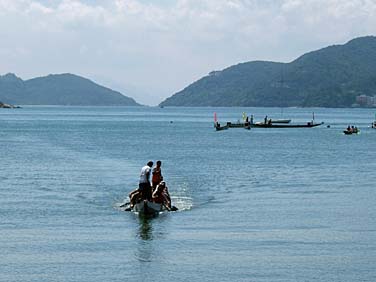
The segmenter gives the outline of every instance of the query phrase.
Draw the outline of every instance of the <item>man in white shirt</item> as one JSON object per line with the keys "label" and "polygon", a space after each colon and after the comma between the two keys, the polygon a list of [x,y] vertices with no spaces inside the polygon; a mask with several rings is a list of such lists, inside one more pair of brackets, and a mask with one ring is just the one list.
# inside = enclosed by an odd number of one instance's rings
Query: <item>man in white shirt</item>
{"label": "man in white shirt", "polygon": [[143,199],[146,199],[151,200],[152,194],[151,196],[152,193],[150,181],[151,169],[153,165],[153,161],[149,161],[141,170],[139,182],[139,189],[138,189],[143,195]]}
{"label": "man in white shirt", "polygon": [[140,175],[139,186],[139,188],[131,192],[130,192],[129,196],[130,200],[130,205],[129,210],[131,210],[139,199],[142,197],[142,199],[146,199],[151,200],[152,196],[152,189],[150,184],[150,180],[151,168],[153,166],[153,162],[149,161],[146,166],[142,167]]}

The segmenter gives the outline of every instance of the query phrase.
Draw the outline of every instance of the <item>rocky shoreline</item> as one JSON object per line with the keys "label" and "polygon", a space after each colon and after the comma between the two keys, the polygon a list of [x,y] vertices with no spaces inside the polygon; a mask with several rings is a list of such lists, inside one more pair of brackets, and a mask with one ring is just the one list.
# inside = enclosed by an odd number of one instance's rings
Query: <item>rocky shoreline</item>
{"label": "rocky shoreline", "polygon": [[13,105],[0,102],[0,108],[20,108],[20,106],[15,106]]}

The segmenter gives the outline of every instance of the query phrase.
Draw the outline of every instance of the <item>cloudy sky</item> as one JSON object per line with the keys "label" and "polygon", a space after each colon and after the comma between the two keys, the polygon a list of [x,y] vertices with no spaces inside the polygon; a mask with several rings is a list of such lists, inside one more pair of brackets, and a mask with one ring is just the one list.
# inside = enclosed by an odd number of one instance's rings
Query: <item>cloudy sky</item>
{"label": "cloudy sky", "polygon": [[143,104],[155,105],[213,70],[219,70],[241,62],[256,60],[263,60],[289,62],[306,52],[335,44],[342,44],[353,38],[368,35],[376,35],[376,0],[108,0],[0,0],[0,74],[12,72],[25,79],[56,73],[74,73],[91,79],[96,82],[119,91]]}

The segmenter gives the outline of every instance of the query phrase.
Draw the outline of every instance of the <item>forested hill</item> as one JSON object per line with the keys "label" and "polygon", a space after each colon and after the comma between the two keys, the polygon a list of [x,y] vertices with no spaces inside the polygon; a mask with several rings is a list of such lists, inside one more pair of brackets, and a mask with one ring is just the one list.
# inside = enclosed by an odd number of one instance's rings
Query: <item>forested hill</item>
{"label": "forested hill", "polygon": [[355,97],[362,94],[372,96],[376,95],[376,37],[371,36],[354,39],[343,45],[335,45],[305,54],[290,63],[281,63],[261,61],[253,61],[232,66],[221,71],[214,71],[162,102],[160,106],[267,106],[286,107],[290,106],[307,107],[313,106],[322,107],[347,107],[355,103]]}
{"label": "forested hill", "polygon": [[94,105],[135,106],[140,105],[131,98],[125,96],[120,93],[99,85],[88,79],[72,74],[59,74],[36,78],[25,81],[13,74],[9,73],[0,77],[0,101],[11,104],[24,105]]}

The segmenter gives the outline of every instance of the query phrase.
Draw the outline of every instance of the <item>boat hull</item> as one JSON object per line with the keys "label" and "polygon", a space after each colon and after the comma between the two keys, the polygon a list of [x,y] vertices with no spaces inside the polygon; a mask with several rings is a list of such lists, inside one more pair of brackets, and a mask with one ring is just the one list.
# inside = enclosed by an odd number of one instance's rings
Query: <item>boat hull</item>
{"label": "boat hull", "polygon": [[151,202],[147,200],[144,200],[138,203],[133,207],[133,211],[144,214],[153,214],[161,212],[167,210],[163,204],[162,204]]}
{"label": "boat hull", "polygon": [[218,131],[223,130],[227,130],[229,128],[240,128],[251,129],[251,124],[249,123],[236,123],[234,124],[229,122],[224,126],[216,125],[214,126],[217,132]]}
{"label": "boat hull", "polygon": [[321,125],[324,124],[323,122],[319,123],[308,122],[305,124],[289,124],[289,120],[285,120],[288,121],[288,122],[272,123],[268,123],[266,124],[261,122],[255,123],[246,122],[244,123],[239,123],[241,122],[236,123],[226,122],[228,123],[224,126],[215,125],[216,130],[222,130],[230,128],[240,128],[251,129],[251,127],[258,128],[307,128],[316,127]]}
{"label": "boat hull", "polygon": [[358,134],[360,132],[358,131],[350,131],[346,130],[342,132],[346,135]]}
{"label": "boat hull", "polygon": [[313,123],[309,122],[305,124],[270,124],[258,123],[252,124],[252,127],[267,128],[309,128],[319,126],[323,124],[324,123]]}
{"label": "boat hull", "polygon": [[228,126],[226,125],[224,126],[215,126],[216,131],[227,130],[228,128]]}
{"label": "boat hull", "polygon": [[271,123],[290,123],[291,121],[291,119],[271,119]]}
{"label": "boat hull", "polygon": [[232,128],[241,128],[250,129],[251,127],[251,123],[249,122],[245,122],[243,123],[239,122],[235,123],[227,122],[227,127]]}

